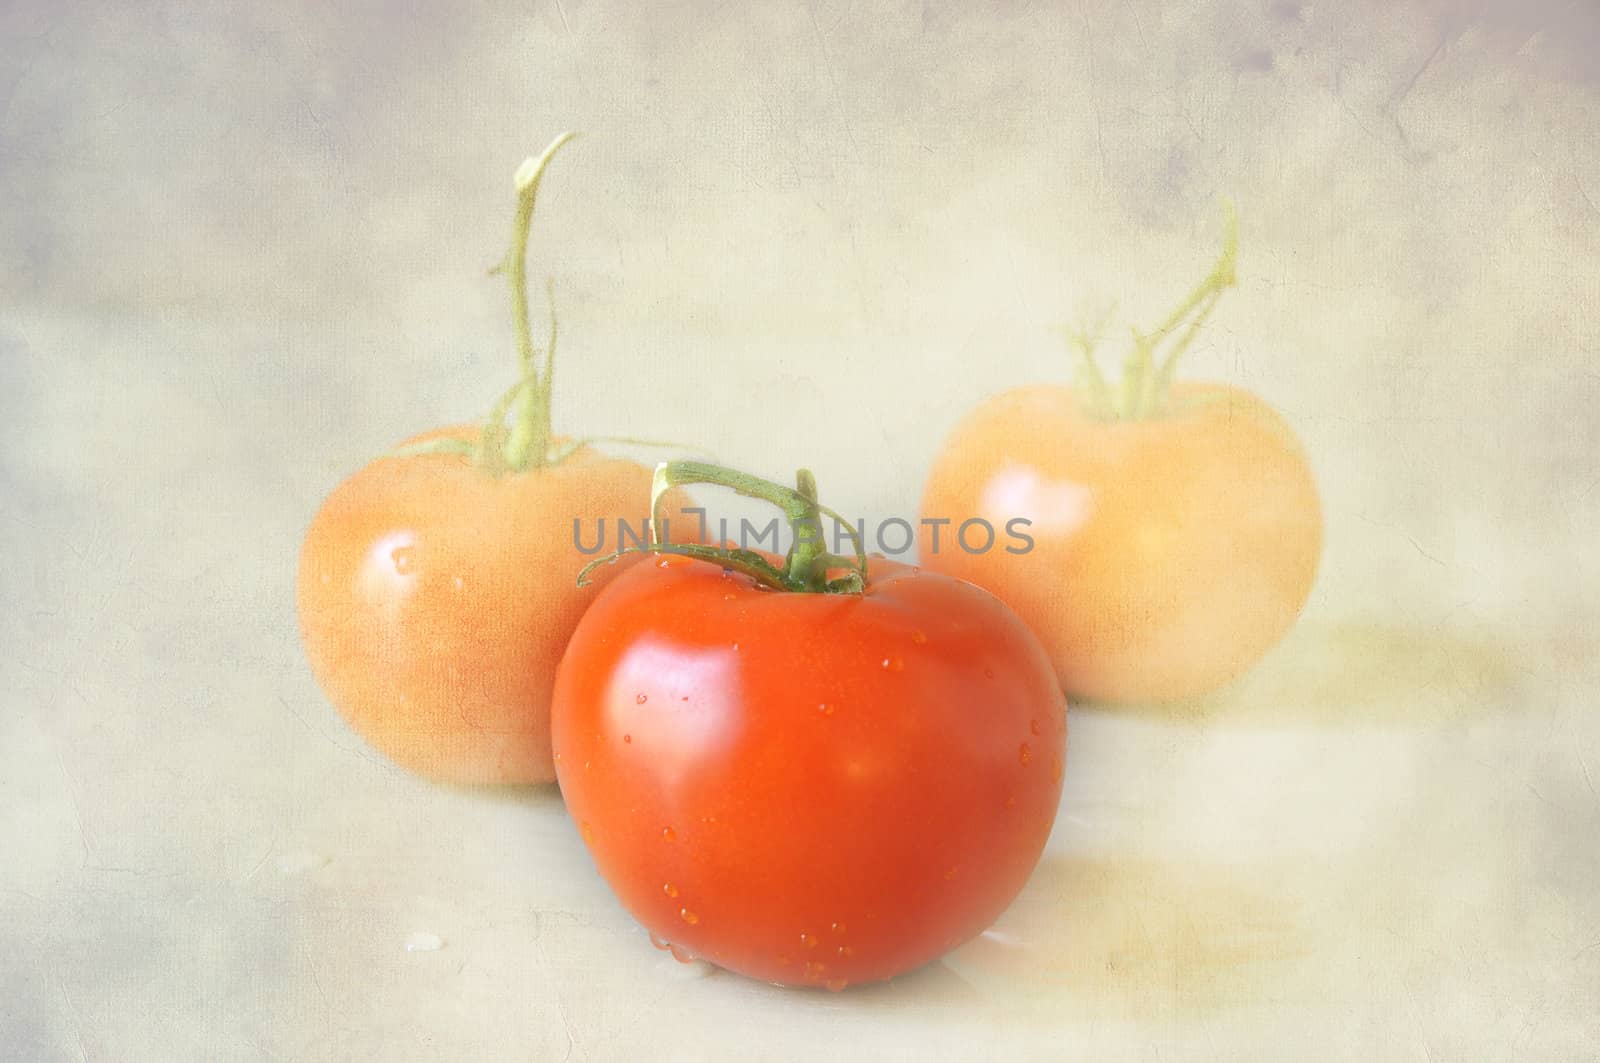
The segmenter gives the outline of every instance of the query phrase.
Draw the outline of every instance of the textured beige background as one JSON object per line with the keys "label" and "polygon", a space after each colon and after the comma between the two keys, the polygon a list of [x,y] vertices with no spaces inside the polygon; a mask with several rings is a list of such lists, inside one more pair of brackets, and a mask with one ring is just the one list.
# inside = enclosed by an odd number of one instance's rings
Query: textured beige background
{"label": "textured beige background", "polygon": [[[1600,310],[1600,16],[1594,2],[1294,2],[850,5],[411,4],[101,5],[15,0],[0,6],[0,1057],[22,1059],[538,1059],[859,1058],[1579,1060],[1600,1054],[1600,724],[1595,716]],[[587,134],[554,165],[536,225],[535,270],[554,274],[566,334],[557,415],[566,429],[682,438],[769,474],[809,462],[838,509],[881,516],[913,512],[923,470],[943,432],[982,393],[1070,372],[1055,329],[1105,296],[1146,322],[1203,271],[1215,248],[1219,194],[1242,211],[1243,270],[1190,367],[1253,388],[1284,410],[1313,453],[1330,534],[1319,588],[1300,627],[1239,689],[1178,713],[1078,711],[1062,815],[1040,873],[993,934],[898,984],[838,996],[777,991],[723,973],[694,981],[653,950],[599,884],[554,795],[444,792],[395,773],[345,731],[307,676],[293,631],[291,583],[298,538],[321,496],[346,472],[413,429],[477,414],[510,376],[503,289],[482,276],[504,245],[513,166],[565,126]],[[404,951],[417,930],[446,940],[438,952]]]}

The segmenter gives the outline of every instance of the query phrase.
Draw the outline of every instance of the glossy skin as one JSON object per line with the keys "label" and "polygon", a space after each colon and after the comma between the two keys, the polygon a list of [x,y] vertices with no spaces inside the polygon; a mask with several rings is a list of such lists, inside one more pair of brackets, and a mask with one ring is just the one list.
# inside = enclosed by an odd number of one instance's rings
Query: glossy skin
{"label": "glossy skin", "polygon": [[[1312,589],[1322,545],[1322,519],[1313,477],[1293,432],[1269,406],[1247,392],[1214,384],[1176,383],[1163,414],[1145,421],[1105,421],[1087,417],[1077,396],[1065,387],[1038,386],[1008,392],[983,403],[959,425],[935,461],[923,496],[922,517],[952,519],[934,552],[931,527],[923,526],[919,541],[922,564],[991,589],[1031,626],[1051,654],[1064,688],[1071,694],[1113,702],[1169,702],[1211,692],[1242,674],[1274,645],[1294,621]],[[1007,554],[1007,539],[985,554],[967,553],[952,541],[953,528],[970,517],[984,517],[1000,531],[1013,516],[1031,518],[1032,551]]]}
{"label": "glossy skin", "polygon": [[[528,784],[554,780],[549,728],[550,701],[557,664],[575,626],[599,587],[577,588],[575,575],[589,559],[573,546],[573,519],[582,517],[584,544],[594,545],[598,518],[606,519],[607,550],[614,548],[614,519],[642,520],[640,499],[649,497],[651,471],[632,462],[606,457],[585,448],[558,464],[495,478],[458,456],[434,455],[378,459],[348,478],[326,499],[306,534],[296,586],[301,631],[312,671],[327,696],[355,731],[394,762],[434,780],[467,784]],[[432,434],[474,438],[477,428],[461,427]],[[601,584],[618,570],[598,573]]]}
{"label": "glossy skin", "polygon": [[978,588],[879,559],[871,562],[869,587],[859,596],[773,592],[706,562],[664,557],[627,571],[593,604],[572,640],[558,677],[554,722],[557,769],[564,798],[601,873],[630,912],[661,941],[743,974],[777,983],[832,987],[883,980],[930,961],[988,927],[1018,892],[1037,861],[1055,818],[1065,753],[1065,704],[1043,649],[1010,610]]}

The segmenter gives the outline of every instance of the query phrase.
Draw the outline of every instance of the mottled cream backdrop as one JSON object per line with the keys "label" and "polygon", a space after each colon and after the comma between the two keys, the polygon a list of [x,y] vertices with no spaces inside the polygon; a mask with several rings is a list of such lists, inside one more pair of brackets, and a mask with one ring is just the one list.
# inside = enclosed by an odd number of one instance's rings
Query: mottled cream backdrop
{"label": "mottled cream backdrop", "polygon": [[[1600,12],[1593,0],[994,4],[269,3],[137,5],[10,0],[0,6],[0,1058],[24,1060],[907,1059],[1578,1061],[1600,1054],[1600,721],[1596,718],[1600,396]],[[839,510],[910,516],[941,435],[983,394],[1072,373],[1059,328],[1115,299],[1121,329],[1156,317],[1209,266],[1225,194],[1242,216],[1240,278],[1192,356],[1190,370],[1251,388],[1282,409],[1308,447],[1326,500],[1327,549],[1316,595],[1290,639],[1238,688],[1178,712],[1077,710],[1061,818],[1039,873],[996,930],[937,965],[885,987],[836,995],[784,991],[678,965],[653,949],[599,883],[554,794],[441,791],[389,769],[347,732],[309,679],[293,628],[292,579],[300,533],[338,478],[415,429],[477,415],[510,379],[513,358],[503,287],[483,274],[505,247],[516,163],[569,126],[585,134],[553,164],[534,228],[533,273],[553,275],[564,333],[556,416],[567,431],[665,436],[773,476],[808,462]],[[437,935],[442,949],[406,952],[411,934]]]}

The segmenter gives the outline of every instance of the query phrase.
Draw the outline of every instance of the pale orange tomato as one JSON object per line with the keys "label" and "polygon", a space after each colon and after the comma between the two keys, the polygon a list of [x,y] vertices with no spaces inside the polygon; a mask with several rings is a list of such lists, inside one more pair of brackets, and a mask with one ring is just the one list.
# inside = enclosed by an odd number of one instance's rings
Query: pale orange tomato
{"label": "pale orange tomato", "polygon": [[[1298,615],[1312,588],[1321,552],[1322,523],[1317,491],[1304,453],[1286,422],[1262,400],[1223,384],[1174,383],[1160,412],[1139,420],[1103,419],[1087,412],[1082,396],[1068,387],[1040,385],[1004,393],[981,404],[958,426],[934,464],[922,500],[921,563],[987,588],[1011,606],[1042,639],[1069,694],[1117,702],[1170,701],[1211,691],[1243,673],[1280,639]],[[1000,533],[993,549],[968,553],[953,536],[960,523],[982,517]],[[1025,553],[1023,540],[1003,534],[1008,522],[1018,518],[1032,523],[1014,526],[1034,542]],[[932,539],[937,518],[949,518],[936,551]],[[973,530],[968,542],[980,546],[984,536]]]}
{"label": "pale orange tomato", "polygon": [[[480,424],[431,431],[368,464],[335,488],[312,520],[303,543],[297,581],[299,624],[312,672],[331,702],[357,732],[394,761],[429,778],[456,783],[544,783],[555,779],[550,736],[550,703],[557,663],[596,587],[578,585],[579,574],[596,553],[624,548],[618,520],[643,538],[653,471],[553,437],[550,417],[555,335],[553,318],[542,365],[530,329],[525,256],[537,191],[547,164],[573,134],[563,134],[515,173],[518,202],[511,245],[500,267],[509,282],[522,376]],[[663,500],[669,522],[681,495]],[[595,583],[604,583],[616,570],[603,568]]]}
{"label": "pale orange tomato", "polygon": [[[1322,551],[1322,518],[1315,484],[1305,454],[1287,423],[1260,398],[1223,384],[1173,382],[1176,365],[1226,289],[1236,283],[1237,223],[1231,204],[1226,205],[1223,250],[1209,273],[1156,328],[1135,332],[1122,379],[1114,387],[1102,376],[1094,354],[1100,328],[1077,333],[1081,388],[1041,385],[1008,392],[984,402],[959,425],[932,467],[923,498],[920,549],[924,565],[982,584],[1007,602],[1041,636],[1067,692],[1092,699],[1121,702],[1178,700],[1210,692],[1242,674],[1280,639],[1308,600]],[[1008,533],[985,551],[982,531],[962,541],[960,526],[975,519]]]}
{"label": "pale orange tomato", "polygon": [[[638,531],[644,527],[652,474],[646,467],[584,447],[557,463],[495,475],[457,454],[421,454],[376,459],[346,480],[328,496],[309,527],[302,549],[297,585],[299,620],[309,664],[324,692],[354,730],[396,763],[430,778],[457,783],[542,783],[554,780],[549,713],[556,667],[587,604],[605,582],[637,557],[597,569],[592,586],[577,587],[577,574],[593,558],[603,519],[606,551],[616,549],[619,518]],[[476,439],[474,425],[426,435]],[[587,555],[575,545],[574,520],[579,526]]]}

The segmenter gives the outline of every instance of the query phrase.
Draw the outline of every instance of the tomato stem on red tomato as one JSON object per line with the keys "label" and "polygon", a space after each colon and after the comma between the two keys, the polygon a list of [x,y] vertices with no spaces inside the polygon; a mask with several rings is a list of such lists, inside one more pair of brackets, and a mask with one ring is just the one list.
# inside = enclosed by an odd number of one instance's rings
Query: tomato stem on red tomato
{"label": "tomato stem on red tomato", "polygon": [[[798,593],[860,593],[867,580],[865,549],[853,524],[836,511],[818,502],[815,478],[809,470],[799,469],[794,489],[724,466],[688,460],[660,463],[655,470],[652,495],[651,542],[598,558],[584,567],[577,579],[581,587],[595,568],[613,562],[629,552],[677,555],[705,561],[745,574],[770,589]],[[666,542],[662,530],[661,510],[667,491],[686,484],[706,484],[725,487],[740,495],[768,502],[782,510],[795,537],[781,567],[759,552],[735,547]],[[832,518],[850,537],[855,548],[854,556],[848,558],[827,551],[822,517]],[[844,567],[850,571],[831,580],[827,573]]]}
{"label": "tomato stem on red tomato", "polygon": [[[1224,291],[1236,283],[1237,219],[1232,202],[1224,201],[1224,247],[1211,271],[1155,330],[1148,332],[1132,329],[1132,347],[1126,359],[1119,389],[1114,392],[1100,370],[1094,353],[1105,324],[1069,333],[1069,340],[1080,354],[1087,409],[1095,416],[1109,420],[1143,420],[1162,414],[1178,360],[1192,342]],[[1158,359],[1158,351],[1168,340],[1172,341],[1164,358]]]}

